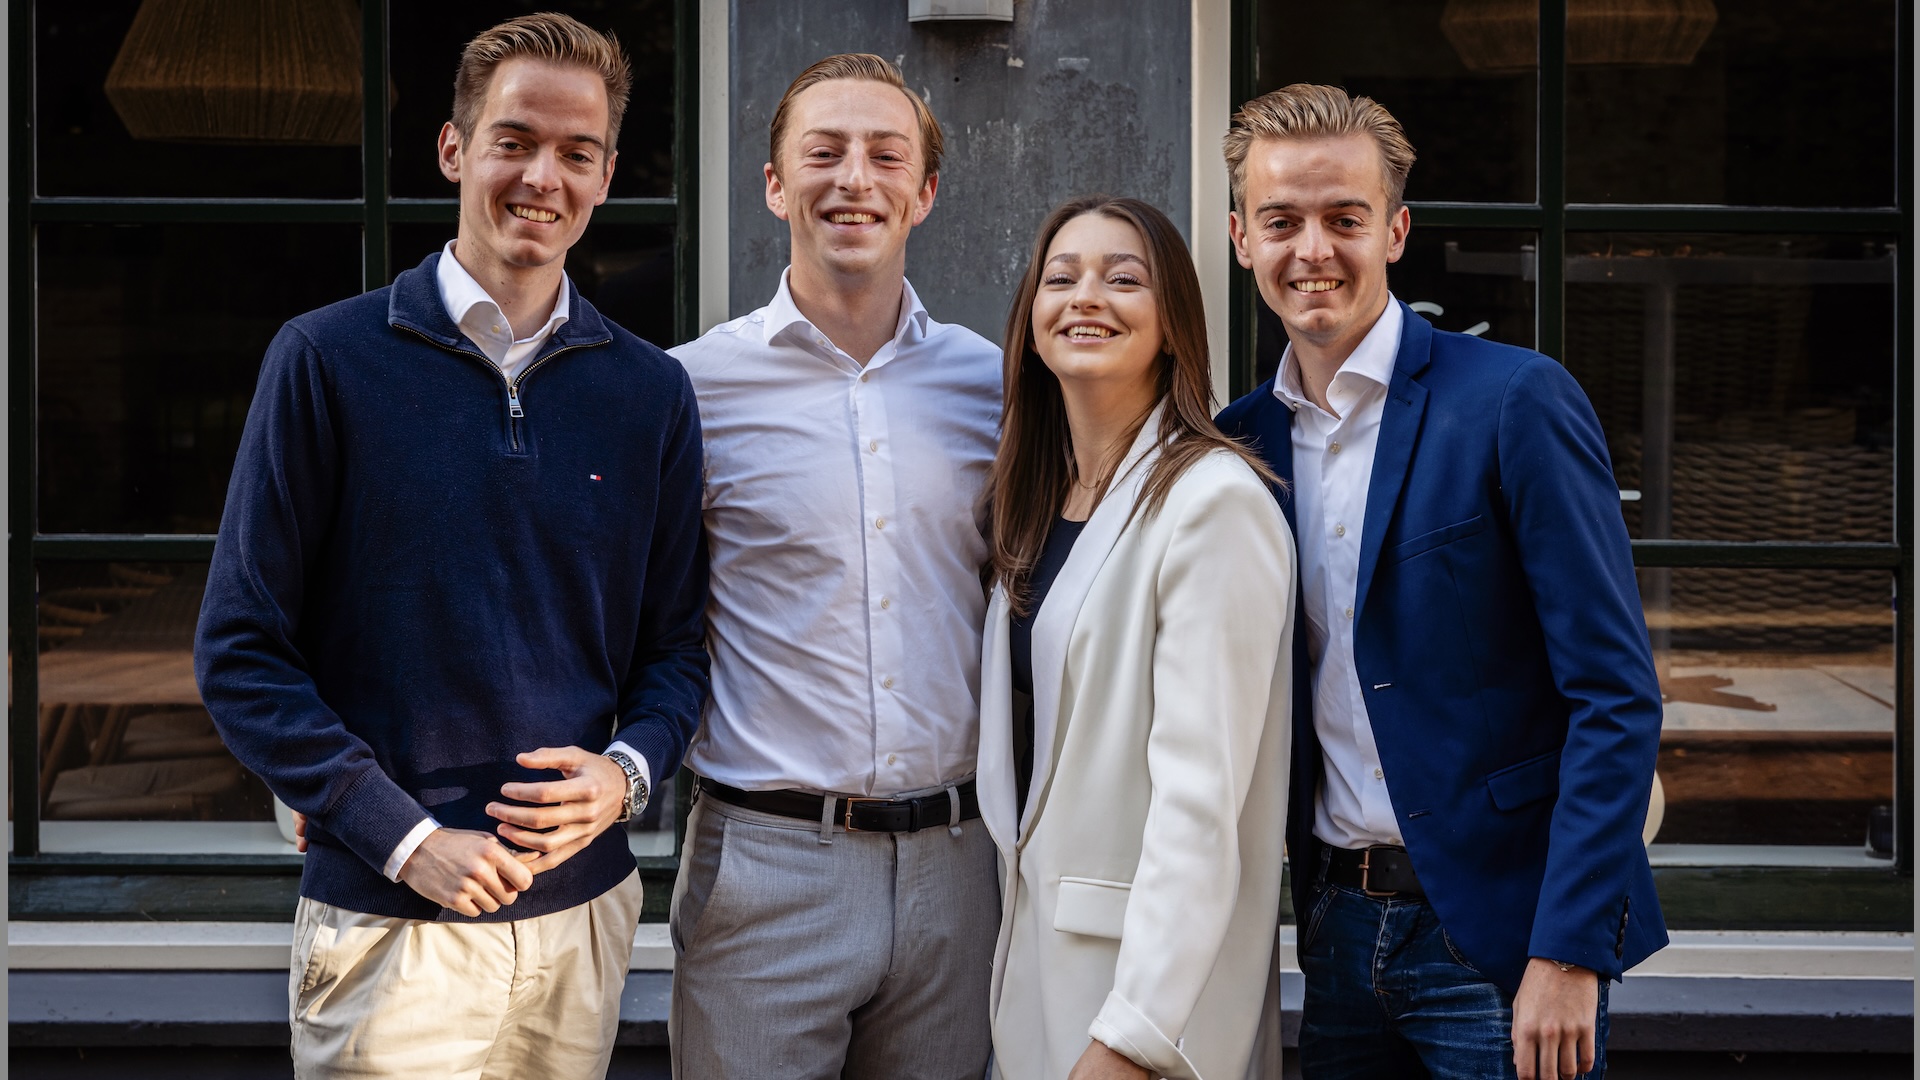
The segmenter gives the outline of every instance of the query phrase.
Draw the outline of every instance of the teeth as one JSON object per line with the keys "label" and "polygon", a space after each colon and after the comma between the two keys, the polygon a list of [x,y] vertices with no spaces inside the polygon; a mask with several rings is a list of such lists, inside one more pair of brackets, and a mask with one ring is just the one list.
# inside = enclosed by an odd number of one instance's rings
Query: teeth
{"label": "teeth", "polygon": [[1315,280],[1313,281],[1302,281],[1291,283],[1291,287],[1297,291],[1306,292],[1319,292],[1332,291],[1342,286],[1343,282],[1336,280]]}
{"label": "teeth", "polygon": [[1067,335],[1071,338],[1109,338],[1113,336],[1113,331],[1103,327],[1091,326],[1074,326],[1067,331]]}
{"label": "teeth", "polygon": [[558,215],[550,211],[511,205],[508,209],[516,216],[536,222],[552,222],[556,220]]}
{"label": "teeth", "polygon": [[876,215],[864,213],[855,213],[839,212],[828,215],[830,222],[840,224],[860,224],[873,223],[878,220]]}

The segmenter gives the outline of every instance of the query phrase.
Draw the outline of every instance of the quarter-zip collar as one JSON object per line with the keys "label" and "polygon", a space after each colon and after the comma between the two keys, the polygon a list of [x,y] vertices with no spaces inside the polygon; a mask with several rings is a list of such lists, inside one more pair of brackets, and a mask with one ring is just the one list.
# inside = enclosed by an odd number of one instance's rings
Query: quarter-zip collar
{"label": "quarter-zip collar", "polygon": [[[484,352],[466,338],[440,299],[436,264],[443,254],[437,250],[425,258],[420,265],[397,276],[390,290],[389,324],[411,331],[449,350],[471,353],[485,358]],[[556,328],[535,358],[528,365],[528,370],[542,358],[558,350],[605,343],[612,337],[607,323],[594,308],[583,300],[569,276],[565,281],[570,316],[567,322]]]}

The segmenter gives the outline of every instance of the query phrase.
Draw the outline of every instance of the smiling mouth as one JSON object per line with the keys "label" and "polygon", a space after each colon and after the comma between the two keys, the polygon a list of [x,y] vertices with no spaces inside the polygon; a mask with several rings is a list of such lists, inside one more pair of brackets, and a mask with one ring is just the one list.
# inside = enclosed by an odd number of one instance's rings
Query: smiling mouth
{"label": "smiling mouth", "polygon": [[869,213],[851,212],[836,212],[827,215],[828,222],[836,224],[869,224],[876,223],[879,219],[877,215]]}
{"label": "smiling mouth", "polygon": [[1105,327],[1085,325],[1069,327],[1064,334],[1071,339],[1107,339],[1115,336],[1115,331]]}
{"label": "smiling mouth", "polygon": [[508,205],[509,212],[515,216],[523,219],[541,223],[550,223],[556,221],[559,215],[551,211],[515,205]]}
{"label": "smiling mouth", "polygon": [[1306,293],[1320,293],[1334,291],[1344,286],[1344,281],[1338,280],[1311,280],[1309,281],[1297,281],[1289,283],[1289,287],[1296,291]]}

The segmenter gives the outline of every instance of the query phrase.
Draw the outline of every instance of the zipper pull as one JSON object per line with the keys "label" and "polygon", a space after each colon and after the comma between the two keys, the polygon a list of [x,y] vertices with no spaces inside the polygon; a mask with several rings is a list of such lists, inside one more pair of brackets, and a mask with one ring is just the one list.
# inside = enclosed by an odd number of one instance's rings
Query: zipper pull
{"label": "zipper pull", "polygon": [[509,406],[510,416],[514,418],[520,418],[525,416],[515,385],[509,384]]}

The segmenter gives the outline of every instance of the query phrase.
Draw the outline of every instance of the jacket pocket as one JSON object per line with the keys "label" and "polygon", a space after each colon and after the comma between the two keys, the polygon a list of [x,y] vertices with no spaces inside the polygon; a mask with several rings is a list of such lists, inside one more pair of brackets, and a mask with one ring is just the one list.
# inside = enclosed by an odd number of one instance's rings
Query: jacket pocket
{"label": "jacket pocket", "polygon": [[1483,531],[1484,527],[1484,516],[1477,515],[1471,518],[1418,535],[1396,545],[1385,553],[1382,562],[1389,564],[1406,560],[1418,555]]}
{"label": "jacket pocket", "polygon": [[1130,883],[1088,878],[1061,877],[1053,925],[1056,931],[1114,939],[1120,939],[1131,887]]}
{"label": "jacket pocket", "polygon": [[1556,749],[1489,774],[1485,781],[1491,798],[1496,807],[1503,811],[1510,811],[1558,793],[1561,750]]}

